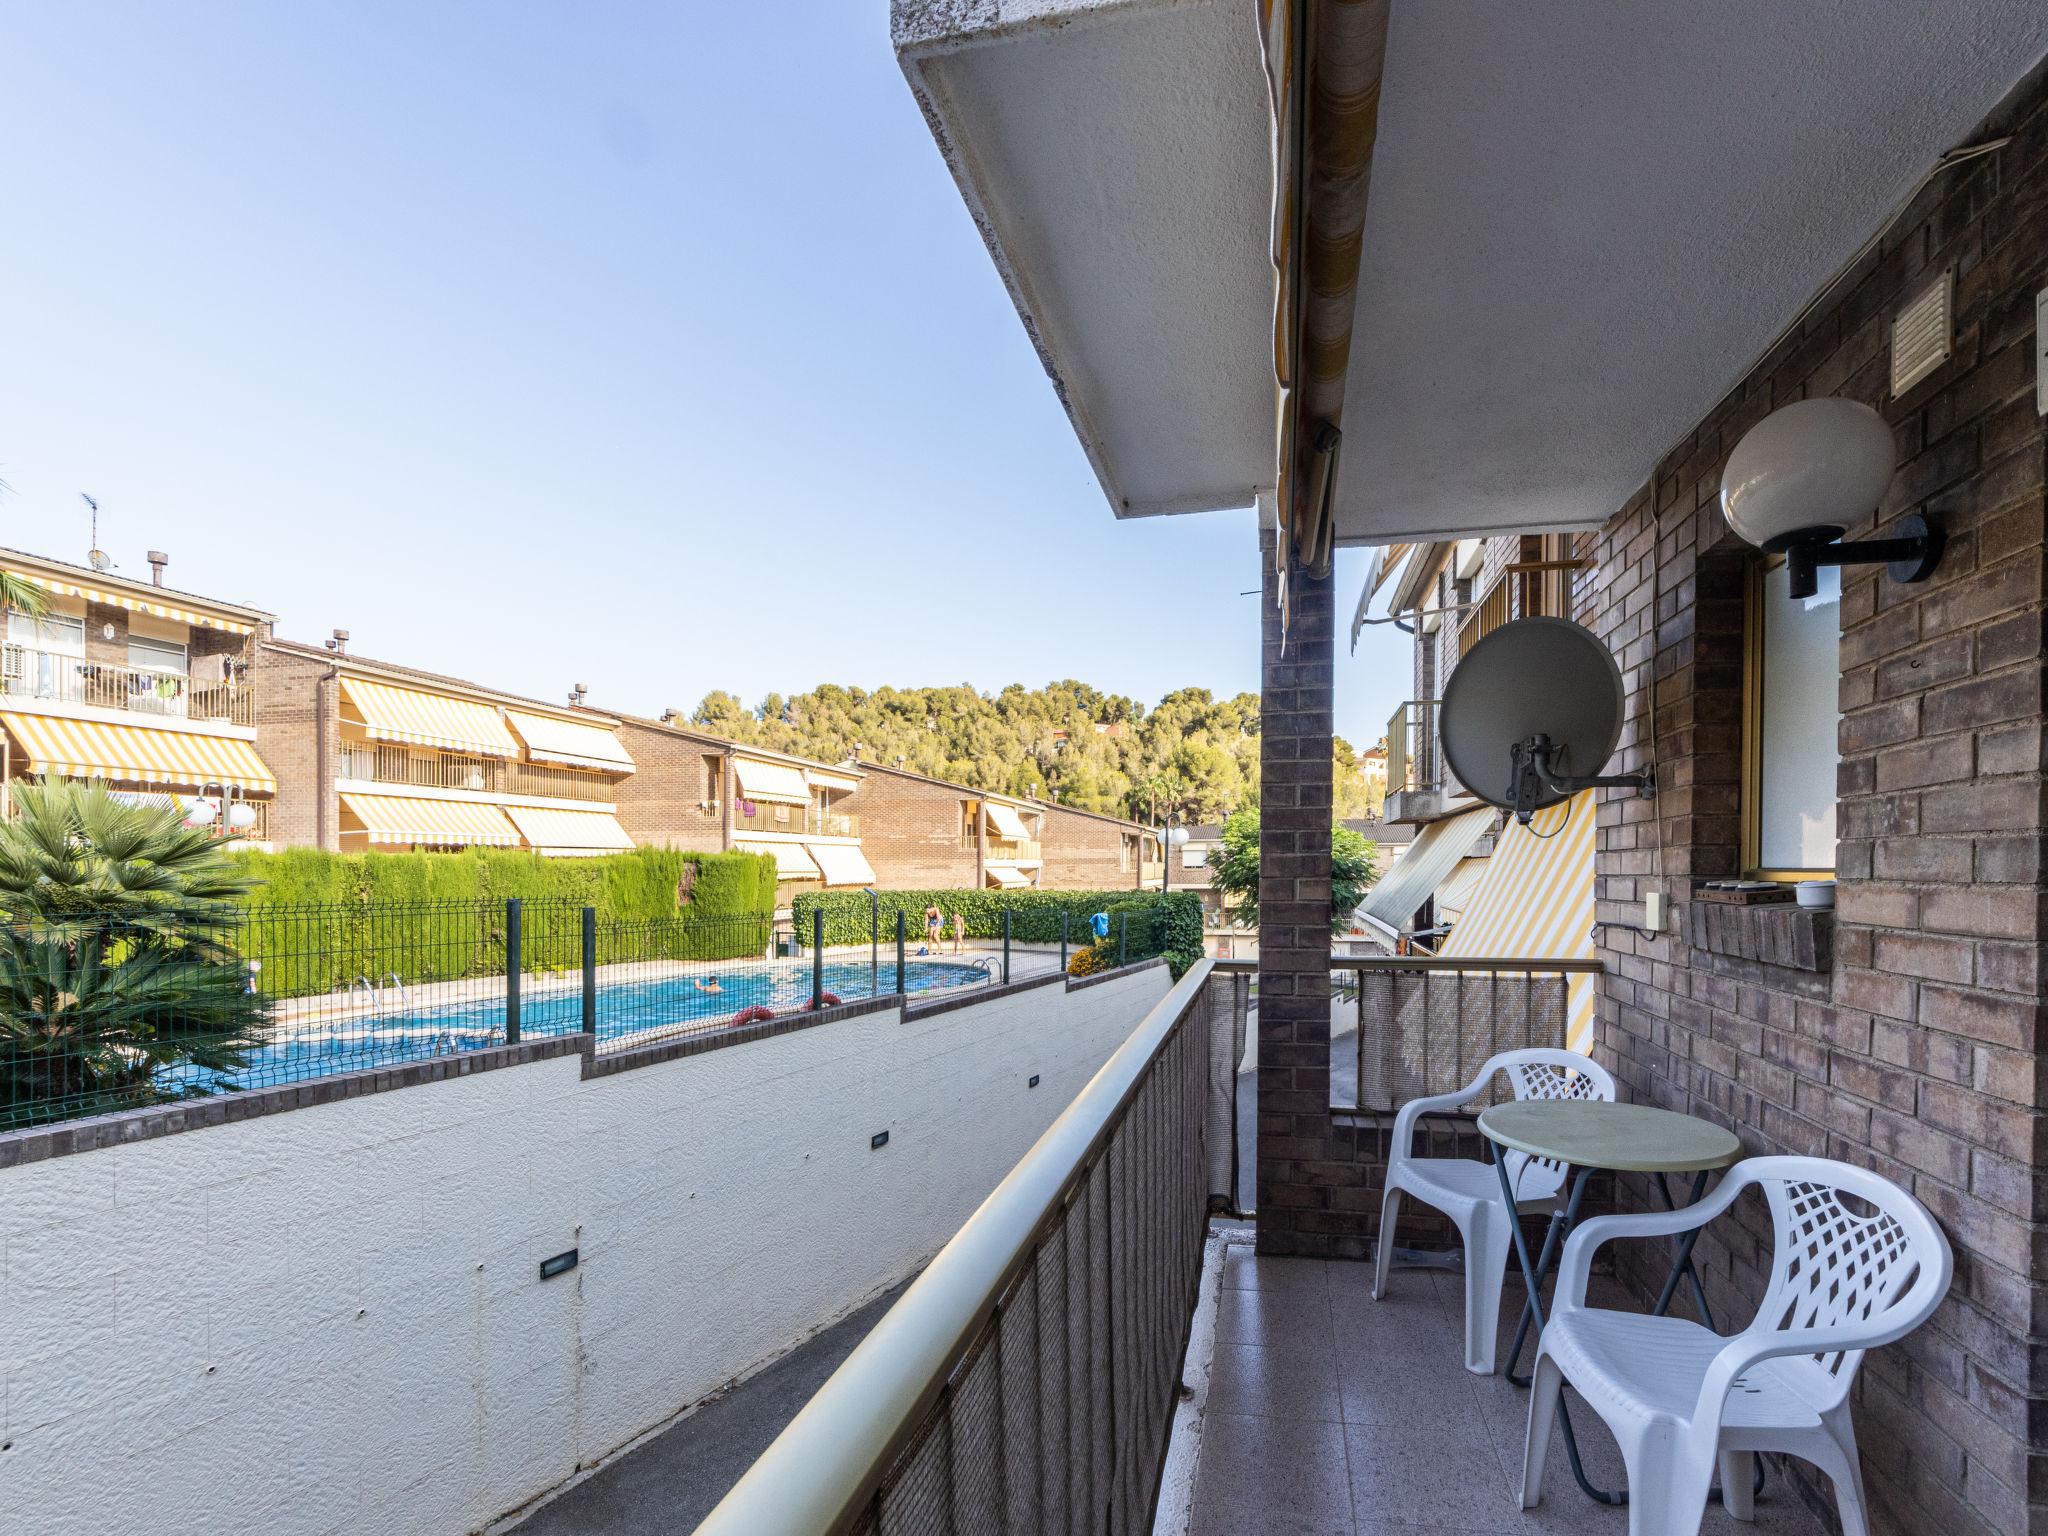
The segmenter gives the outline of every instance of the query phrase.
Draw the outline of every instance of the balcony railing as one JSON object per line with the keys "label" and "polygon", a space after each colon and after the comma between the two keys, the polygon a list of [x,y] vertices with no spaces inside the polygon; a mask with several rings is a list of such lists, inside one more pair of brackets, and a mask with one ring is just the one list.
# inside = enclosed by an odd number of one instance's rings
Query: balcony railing
{"label": "balcony railing", "polygon": [[859,837],[859,817],[855,814],[774,802],[754,801],[754,815],[744,814],[745,799],[736,796],[733,805],[732,822],[735,833],[763,832],[826,837]]}
{"label": "balcony railing", "polygon": [[1514,619],[1539,616],[1570,617],[1570,585],[1572,573],[1588,563],[1582,560],[1554,560],[1515,563],[1503,567],[1459,626],[1456,651],[1461,660],[1482,637]]}
{"label": "balcony railing", "polygon": [[965,1535],[969,1532],[1138,1531],[1148,1530],[1179,1385],[1180,1355],[1196,1300],[1210,1194],[1229,1163],[1230,1109],[1243,991],[1199,961],[1160,1002],[700,1527],[696,1536]]}
{"label": "balcony railing", "polygon": [[1576,990],[1591,989],[1602,967],[1599,961],[1418,957],[1332,958],[1332,993],[1357,1009],[1357,1109],[1384,1113],[1409,1100],[1462,1087],[1490,1055],[1512,1049],[1565,1046]]}
{"label": "balcony railing", "polygon": [[1412,700],[1402,704],[1390,718],[1387,733],[1388,759],[1388,794],[1393,795],[1418,791],[1434,791],[1441,787],[1440,757],[1436,731],[1437,700]]}
{"label": "balcony railing", "polygon": [[992,861],[1011,861],[1026,862],[1042,859],[1042,843],[1034,839],[1009,840],[992,837],[987,842],[986,857]]}
{"label": "balcony railing", "polygon": [[241,681],[195,684],[187,674],[92,661],[78,656],[10,644],[4,646],[4,669],[0,669],[0,684],[7,696],[86,705],[161,717],[226,722],[247,726],[254,725],[254,689]]}
{"label": "balcony railing", "polygon": [[384,744],[345,744],[340,750],[337,772],[341,778],[422,787],[571,799],[610,803],[615,798],[612,784],[601,777],[561,768]]}

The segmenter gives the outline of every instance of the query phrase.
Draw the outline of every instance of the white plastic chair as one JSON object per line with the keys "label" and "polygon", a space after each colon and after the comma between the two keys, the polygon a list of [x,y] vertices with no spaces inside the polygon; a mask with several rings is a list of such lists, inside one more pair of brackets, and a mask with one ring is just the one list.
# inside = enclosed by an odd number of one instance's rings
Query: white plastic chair
{"label": "white plastic chair", "polygon": [[[1946,1238],[1920,1203],[1889,1181],[1842,1162],[1780,1155],[1735,1164],[1710,1198],[1674,1212],[1594,1218],[1582,1224],[1564,1244],[1552,1313],[1540,1339],[1527,1433],[1521,1504],[1533,1508],[1541,1498],[1545,1458],[1563,1382],[1568,1380],[1615,1433],[1627,1469],[1631,1536],[1692,1536],[1698,1529],[1718,1461],[1725,1506],[1736,1519],[1752,1520],[1753,1453],[1772,1450],[1809,1460],[1832,1479],[1844,1536],[1866,1536],[1868,1525],[1848,1393],[1864,1351],[1902,1337],[1931,1316],[1948,1288],[1953,1262]],[[1706,1224],[1754,1184],[1765,1191],[1777,1230],[1770,1286],[1747,1330],[1727,1338],[1689,1320],[1586,1308],[1584,1302],[1593,1251],[1612,1238],[1674,1235]],[[1844,1195],[1869,1206],[1868,1215],[1851,1208]]]}
{"label": "white plastic chair", "polygon": [[[1507,1072],[1516,1099],[1615,1100],[1615,1085],[1609,1073],[1589,1057],[1561,1049],[1534,1048],[1505,1052],[1488,1058],[1473,1081],[1458,1091],[1408,1101],[1395,1118],[1371,1292],[1374,1301],[1386,1295],[1400,1200],[1404,1192],[1447,1215],[1458,1229],[1465,1249],[1465,1367],[1471,1372],[1490,1375],[1494,1372],[1500,1294],[1512,1247],[1514,1213],[1507,1212],[1495,1168],[1476,1159],[1415,1157],[1412,1152],[1417,1124],[1424,1113],[1453,1109],[1480,1098],[1498,1073]],[[1509,1177],[1517,1192],[1519,1211],[1552,1207],[1566,1177],[1562,1165],[1507,1152]]]}

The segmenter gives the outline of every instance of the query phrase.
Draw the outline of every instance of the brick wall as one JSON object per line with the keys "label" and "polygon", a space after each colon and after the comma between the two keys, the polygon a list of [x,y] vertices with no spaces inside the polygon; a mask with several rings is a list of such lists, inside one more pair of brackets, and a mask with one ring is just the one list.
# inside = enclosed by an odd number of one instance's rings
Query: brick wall
{"label": "brick wall", "polygon": [[1132,825],[1049,805],[1042,807],[1042,848],[1044,860],[1040,883],[1046,889],[1117,889],[1135,886],[1139,872],[1135,858],[1126,864],[1122,850],[1125,835],[1136,830]]}
{"label": "brick wall", "polygon": [[725,743],[684,733],[656,723],[624,719],[617,734],[636,765],[635,772],[617,783],[614,799],[620,824],[637,845],[673,847],[702,852],[718,852],[723,846],[718,783],[707,782],[705,758],[722,757]]}
{"label": "brick wall", "polygon": [[[2033,294],[2048,282],[2048,104],[2036,80],[1999,115],[2015,143],[1933,183],[1854,273],[1659,465],[1651,483],[1593,540],[1588,619],[1615,652],[1630,686],[1623,763],[1636,767],[1654,733],[1661,792],[1656,802],[1609,795],[1600,808],[1600,917],[1634,917],[1643,891],[1660,886],[1679,904],[1671,935],[1649,942],[1607,929],[1598,1049],[1632,1096],[1734,1126],[1750,1151],[1824,1154],[1873,1168],[1916,1192],[1950,1234],[1958,1265],[1950,1298],[1930,1327],[1865,1362],[1855,1409],[1879,1531],[2008,1534],[2048,1528],[2048,1360],[2039,1341],[2048,1313],[2041,1039],[2043,780],[2044,431],[2032,397]],[[1902,466],[1867,537],[1916,509],[1947,519],[1949,550],[1929,583],[1896,585],[1876,566],[1846,568],[1842,585],[1838,908],[1832,966],[1777,965],[1693,943],[1706,932],[1685,911],[1692,879],[1736,873],[1739,856],[1744,566],[1753,555],[1727,533],[1716,502],[1721,465],[1742,433],[1779,404],[1821,394],[1861,399],[1881,409],[1897,434]],[[1888,397],[1888,321],[1896,306],[1947,265],[1956,268],[1956,355],[1900,400]],[[1770,1230],[1760,1205],[1703,1242],[1699,1254],[1717,1305],[1740,1317],[1761,1293]]]}
{"label": "brick wall", "polygon": [[859,817],[862,848],[882,888],[974,888],[977,883],[976,851],[971,839],[963,840],[962,802],[974,797],[972,792],[864,762],[862,786],[843,801],[843,809]]}
{"label": "brick wall", "polygon": [[[337,714],[332,687],[323,690],[320,681],[328,672],[327,662],[258,644],[253,651],[251,677],[255,693],[257,750],[278,781],[278,792],[270,808],[269,833],[272,846],[320,846],[321,743],[320,718],[323,707],[331,717]],[[329,837],[330,848],[338,847],[338,838]]]}

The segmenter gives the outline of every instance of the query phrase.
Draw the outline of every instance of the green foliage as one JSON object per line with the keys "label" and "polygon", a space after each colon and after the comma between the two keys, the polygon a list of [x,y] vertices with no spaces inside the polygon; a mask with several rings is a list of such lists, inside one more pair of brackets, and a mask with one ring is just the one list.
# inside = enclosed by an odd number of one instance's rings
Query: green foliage
{"label": "green foliage", "polygon": [[1202,688],[1171,692],[1150,712],[1135,701],[1068,679],[1035,690],[1012,684],[990,697],[967,687],[864,690],[828,685],[789,698],[772,693],[751,711],[726,692],[708,694],[692,718],[700,727],[744,742],[830,762],[842,760],[855,750],[868,760],[1021,796],[1034,794],[1082,809],[1155,821],[1171,813],[1202,821],[1257,798],[1259,700],[1251,693],[1220,700]]}
{"label": "green foliage", "polygon": [[[1056,944],[1061,940],[1063,913],[1070,946],[1092,942],[1091,917],[1106,912],[1112,925],[1107,947],[1113,965],[1119,931],[1128,931],[1126,957],[1132,961],[1164,953],[1178,977],[1203,954],[1200,898],[1193,892],[1129,891],[951,890],[879,891],[880,932],[885,943],[894,939],[896,913],[902,912],[907,940],[913,945],[923,940],[925,907],[936,904],[945,915],[949,937],[952,913],[961,913],[971,938],[1000,939],[1004,912],[1010,915],[1012,942],[1022,944]],[[823,912],[826,945],[868,943],[871,936],[871,904],[867,891],[829,891],[798,894],[791,903],[796,933],[801,944],[811,941],[815,913]]]}
{"label": "green foliage", "polygon": [[1114,968],[1116,962],[1114,941],[1102,941],[1087,945],[1071,953],[1067,968],[1068,975],[1078,978],[1096,974]]}
{"label": "green foliage", "polygon": [[[1223,826],[1220,852],[1210,860],[1211,886],[1224,894],[1229,915],[1240,927],[1257,928],[1259,920],[1259,890],[1260,821],[1257,810],[1246,810],[1230,816]],[[1338,825],[1332,828],[1331,883],[1332,933],[1342,932],[1374,879],[1376,846],[1361,834]]]}
{"label": "green foliage", "polygon": [[[117,801],[102,785],[59,780],[17,785],[18,819],[0,824],[0,950],[0,1124],[15,1124],[124,1107],[206,1091],[202,1084],[242,1066],[268,1026],[268,1005],[247,986],[241,958],[222,937],[225,903],[245,892],[248,884],[218,838],[183,826],[179,810]],[[196,1081],[158,1080],[162,1068],[201,1068]]]}
{"label": "green foliage", "polygon": [[581,909],[587,905],[641,957],[727,959],[762,953],[768,945],[775,902],[775,862],[767,855],[642,848],[601,858],[549,859],[521,850],[473,849],[457,853],[333,854],[311,849],[240,853],[236,859],[250,886],[243,952],[260,963],[264,991],[288,998],[348,987],[360,975],[396,970],[410,983],[503,973],[505,962],[504,901],[522,899],[522,961],[528,971],[567,970],[581,965]]}

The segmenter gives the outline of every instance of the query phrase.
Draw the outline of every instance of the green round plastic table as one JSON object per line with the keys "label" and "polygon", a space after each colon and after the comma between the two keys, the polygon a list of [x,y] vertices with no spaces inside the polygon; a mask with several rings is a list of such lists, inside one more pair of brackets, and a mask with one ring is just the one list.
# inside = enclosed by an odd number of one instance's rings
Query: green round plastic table
{"label": "green round plastic table", "polygon": [[[1527,1387],[1531,1379],[1514,1373],[1532,1322],[1539,1333],[1545,1322],[1540,1299],[1541,1278],[1551,1270],[1576,1219],[1588,1179],[1594,1171],[1651,1173],[1666,1209],[1677,1209],[1667,1181],[1672,1173],[1694,1174],[1689,1200],[1697,1202],[1711,1173],[1737,1162],[1743,1151],[1733,1132],[1705,1120],[1652,1106],[1576,1100],[1525,1100],[1495,1105],[1482,1112],[1477,1123],[1497,1170],[1509,1213],[1518,1207],[1508,1167],[1508,1152],[1565,1165],[1575,1170],[1565,1208],[1552,1214],[1539,1258],[1532,1260],[1520,1222],[1511,1223],[1513,1241],[1527,1287],[1527,1301],[1503,1372],[1514,1385]],[[1699,1228],[1681,1235],[1674,1262],[1652,1312],[1667,1312],[1681,1279],[1689,1279],[1702,1322],[1710,1329],[1715,1325],[1691,1255]],[[1587,1495],[1603,1503],[1625,1504],[1627,1492],[1598,1489],[1585,1476],[1567,1409],[1559,1403],[1558,1417],[1574,1478]]]}

